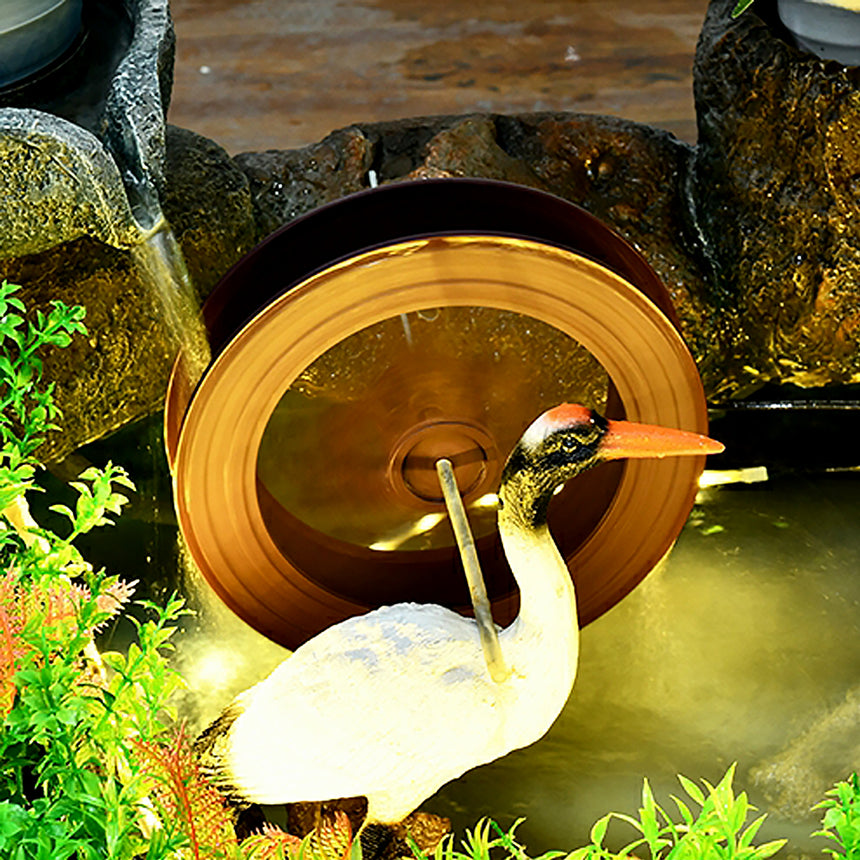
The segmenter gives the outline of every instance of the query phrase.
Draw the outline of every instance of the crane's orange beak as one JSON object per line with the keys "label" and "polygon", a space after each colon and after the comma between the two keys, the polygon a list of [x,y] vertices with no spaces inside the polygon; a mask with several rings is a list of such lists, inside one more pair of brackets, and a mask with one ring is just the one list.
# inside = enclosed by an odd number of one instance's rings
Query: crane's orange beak
{"label": "crane's orange beak", "polygon": [[640,458],[661,458],[669,456],[700,455],[717,454],[724,450],[723,444],[706,436],[691,432],[652,425],[610,420],[608,429],[600,447],[601,459]]}

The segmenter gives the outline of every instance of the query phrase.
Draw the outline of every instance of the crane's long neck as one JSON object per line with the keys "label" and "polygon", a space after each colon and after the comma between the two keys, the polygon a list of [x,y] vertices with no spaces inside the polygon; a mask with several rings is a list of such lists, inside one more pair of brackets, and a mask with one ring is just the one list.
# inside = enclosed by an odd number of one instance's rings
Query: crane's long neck
{"label": "crane's long neck", "polygon": [[562,661],[561,671],[569,672],[572,681],[576,668],[579,633],[574,589],[568,569],[557,548],[546,523],[545,513],[553,488],[537,486],[527,473],[511,477],[500,492],[499,530],[506,556],[520,590],[520,612],[510,630],[512,636],[550,650]]}

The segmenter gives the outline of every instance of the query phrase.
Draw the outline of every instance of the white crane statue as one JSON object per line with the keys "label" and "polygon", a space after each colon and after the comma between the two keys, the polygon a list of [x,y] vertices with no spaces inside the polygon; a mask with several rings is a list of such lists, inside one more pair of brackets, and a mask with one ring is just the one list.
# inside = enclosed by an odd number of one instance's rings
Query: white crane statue
{"label": "white crane statue", "polygon": [[406,603],[383,607],[336,624],[305,643],[265,679],[238,696],[194,745],[202,770],[227,796],[248,802],[275,804],[365,796],[369,806],[364,825],[398,823],[444,784],[471,769],[538,740],[547,732],[567,701],[577,668],[579,631],[573,582],[546,525],[546,511],[557,486],[602,460],[629,457],[656,457],[718,453],[723,445],[698,434],[603,418],[583,406],[567,404],[548,410],[528,427],[507,461],[499,492],[498,524],[504,550],[520,591],[520,614],[499,636],[502,670],[490,677],[477,622],[438,605]]}

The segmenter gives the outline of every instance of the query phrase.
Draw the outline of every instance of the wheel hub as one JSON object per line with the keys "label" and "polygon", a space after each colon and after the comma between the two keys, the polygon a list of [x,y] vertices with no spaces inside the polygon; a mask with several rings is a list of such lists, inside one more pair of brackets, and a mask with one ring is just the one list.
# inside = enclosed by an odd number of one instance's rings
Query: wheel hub
{"label": "wheel hub", "polygon": [[435,466],[436,461],[444,457],[451,461],[459,490],[466,504],[478,496],[494,491],[500,471],[499,456],[491,437],[485,430],[463,421],[447,421],[435,420],[410,430],[393,450],[388,475],[395,492],[412,494],[421,501],[438,505],[444,502]]}

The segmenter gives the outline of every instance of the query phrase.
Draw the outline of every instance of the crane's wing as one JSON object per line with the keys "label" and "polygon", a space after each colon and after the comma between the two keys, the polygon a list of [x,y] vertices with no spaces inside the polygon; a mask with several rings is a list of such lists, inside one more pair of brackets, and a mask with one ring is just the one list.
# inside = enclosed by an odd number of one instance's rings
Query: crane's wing
{"label": "crane's wing", "polygon": [[263,804],[393,793],[403,796],[408,812],[447,781],[508,751],[504,748],[505,686],[490,681],[475,623],[439,606],[400,604],[350,619],[327,630],[300,648],[265,680],[240,696],[227,712],[222,732],[211,743],[221,782],[243,797]]}

